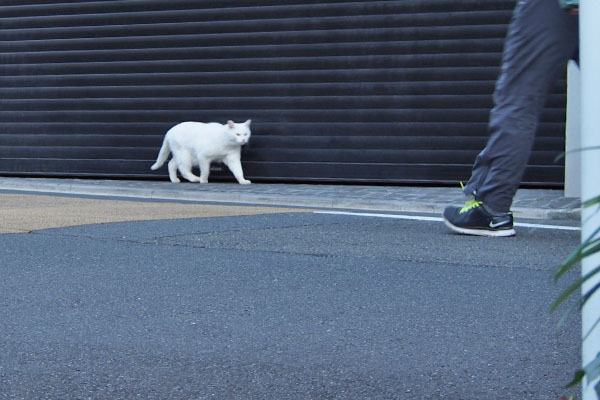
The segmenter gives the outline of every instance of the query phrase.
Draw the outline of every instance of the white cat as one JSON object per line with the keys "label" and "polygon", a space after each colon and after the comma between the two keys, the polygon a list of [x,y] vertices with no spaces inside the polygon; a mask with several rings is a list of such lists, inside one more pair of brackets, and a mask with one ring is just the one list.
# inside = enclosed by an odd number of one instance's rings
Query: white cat
{"label": "white cat", "polygon": [[[211,162],[223,162],[230,170],[240,184],[248,184],[252,182],[244,178],[241,162],[241,147],[249,141],[251,134],[250,128],[251,120],[248,120],[244,123],[237,124],[230,120],[225,125],[217,123],[183,122],[171,128],[166,134],[156,162],[150,167],[154,171],[162,166],[172,151],[173,156],[168,165],[169,175],[171,182],[180,182],[176,172],[178,168],[183,177],[191,182],[208,183]],[[192,166],[200,166],[200,177],[192,173]]]}

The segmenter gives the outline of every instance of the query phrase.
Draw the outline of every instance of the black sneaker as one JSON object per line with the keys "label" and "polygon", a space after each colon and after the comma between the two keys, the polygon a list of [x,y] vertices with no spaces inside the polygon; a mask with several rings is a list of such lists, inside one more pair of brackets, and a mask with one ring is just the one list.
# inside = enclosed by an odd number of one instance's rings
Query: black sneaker
{"label": "black sneaker", "polygon": [[513,214],[509,213],[497,216],[491,214],[482,206],[483,202],[475,200],[466,201],[465,207],[447,207],[444,211],[443,215],[445,224],[454,231],[463,234],[483,236],[503,237],[516,235],[513,225]]}

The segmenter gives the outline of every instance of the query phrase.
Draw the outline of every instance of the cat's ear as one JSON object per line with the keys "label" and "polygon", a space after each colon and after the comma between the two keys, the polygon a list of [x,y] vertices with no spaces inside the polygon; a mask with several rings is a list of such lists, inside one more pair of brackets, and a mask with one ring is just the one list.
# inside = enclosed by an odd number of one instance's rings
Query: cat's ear
{"label": "cat's ear", "polygon": [[244,124],[249,128],[252,121],[250,120],[252,119],[248,119]]}
{"label": "cat's ear", "polygon": [[230,121],[227,121],[227,124],[230,129],[234,129],[235,128],[235,124],[232,120],[228,120]]}

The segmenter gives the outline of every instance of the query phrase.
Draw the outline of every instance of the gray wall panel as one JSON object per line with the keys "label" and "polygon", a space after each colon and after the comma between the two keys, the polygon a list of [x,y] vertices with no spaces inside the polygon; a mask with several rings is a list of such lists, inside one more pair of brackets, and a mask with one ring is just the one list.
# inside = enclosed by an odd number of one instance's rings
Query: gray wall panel
{"label": "gray wall panel", "polygon": [[[166,179],[167,170],[149,171],[168,127],[185,120],[207,121],[253,120],[253,139],[242,154],[246,173],[251,180],[452,184],[468,178],[472,162],[487,138],[486,124],[495,80],[498,74],[503,41],[514,0],[327,1],[305,0],[202,0],[4,1],[0,7],[0,171],[1,175],[148,178]],[[564,168],[553,159],[564,149],[565,83],[561,80],[547,105],[524,182],[531,185],[562,186]],[[226,170],[216,166],[213,178],[233,179]]]}

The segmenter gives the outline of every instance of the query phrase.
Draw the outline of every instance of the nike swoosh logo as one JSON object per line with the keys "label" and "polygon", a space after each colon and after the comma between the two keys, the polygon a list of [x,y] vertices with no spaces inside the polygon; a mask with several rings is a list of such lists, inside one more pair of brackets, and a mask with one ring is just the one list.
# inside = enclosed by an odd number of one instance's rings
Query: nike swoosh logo
{"label": "nike swoosh logo", "polygon": [[511,221],[506,220],[504,221],[500,221],[502,222],[495,223],[492,221],[490,222],[489,227],[492,228],[496,228],[507,224]]}

